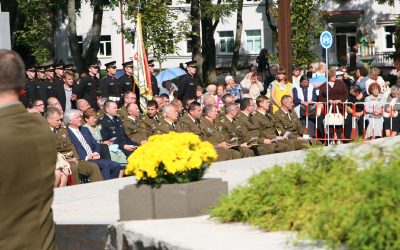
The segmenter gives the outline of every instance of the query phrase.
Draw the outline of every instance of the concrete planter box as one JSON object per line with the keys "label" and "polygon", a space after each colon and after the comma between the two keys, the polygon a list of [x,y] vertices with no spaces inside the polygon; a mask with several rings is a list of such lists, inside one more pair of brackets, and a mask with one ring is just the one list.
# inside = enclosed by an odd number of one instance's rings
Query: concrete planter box
{"label": "concrete planter box", "polygon": [[200,181],[182,184],[171,184],[163,185],[159,188],[152,188],[146,185],[142,185],[138,187],[135,185],[128,185],[119,191],[120,221],[133,220],[155,219],[176,218],[198,216],[204,214],[204,209],[215,204],[219,196],[228,194],[228,184],[220,179],[204,179]]}

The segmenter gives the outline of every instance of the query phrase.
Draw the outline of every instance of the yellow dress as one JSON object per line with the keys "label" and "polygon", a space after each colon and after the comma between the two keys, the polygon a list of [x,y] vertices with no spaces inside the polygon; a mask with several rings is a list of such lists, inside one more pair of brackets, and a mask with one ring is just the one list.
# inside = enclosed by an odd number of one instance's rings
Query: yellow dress
{"label": "yellow dress", "polygon": [[[278,81],[275,81],[272,83],[275,88],[275,93],[274,97],[277,102],[280,103],[281,99],[284,95],[291,95],[292,91],[292,83],[288,82],[287,82],[286,86],[282,87],[279,83]],[[273,103],[273,107],[272,112],[275,113],[279,108],[278,106]]]}

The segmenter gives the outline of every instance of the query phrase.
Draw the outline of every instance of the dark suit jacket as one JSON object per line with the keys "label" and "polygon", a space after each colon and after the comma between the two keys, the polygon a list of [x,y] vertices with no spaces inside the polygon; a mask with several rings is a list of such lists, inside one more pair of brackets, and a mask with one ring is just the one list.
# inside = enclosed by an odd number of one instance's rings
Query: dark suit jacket
{"label": "dark suit jacket", "polygon": [[[100,154],[100,146],[93,137],[90,132],[86,127],[81,126],[79,129],[83,136],[93,152],[96,152]],[[71,141],[74,145],[77,152],[81,160],[85,160],[87,153],[83,146],[75,135],[71,130],[72,129],[68,128],[68,135]]]}
{"label": "dark suit jacket", "polygon": [[55,229],[51,207],[53,200],[54,176],[57,155],[55,139],[46,121],[40,116],[28,113],[21,103],[0,108],[0,158],[2,162],[0,166],[0,249],[55,249]]}
{"label": "dark suit jacket", "polygon": [[103,119],[101,121],[101,135],[104,141],[105,140],[109,140],[114,137],[116,137],[115,143],[119,145],[119,149],[124,150],[123,146],[126,145],[132,145],[139,146],[139,144],[133,141],[128,137],[126,133],[123,125],[120,119],[117,116],[116,120],[112,120],[108,115],[104,115]]}
{"label": "dark suit jacket", "polygon": [[[52,90],[52,96],[57,98],[60,103],[62,107],[63,111],[65,111],[66,105],[66,97],[65,93],[64,84],[57,84],[56,86],[55,84]],[[76,109],[76,101],[71,101],[71,107],[72,109]],[[74,89],[73,87],[72,93],[74,93]]]}

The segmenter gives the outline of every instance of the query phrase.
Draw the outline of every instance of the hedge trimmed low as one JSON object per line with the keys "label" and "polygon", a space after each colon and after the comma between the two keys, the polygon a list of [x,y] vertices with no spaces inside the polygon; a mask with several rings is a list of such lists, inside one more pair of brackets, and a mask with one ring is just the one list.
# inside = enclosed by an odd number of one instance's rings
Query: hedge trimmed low
{"label": "hedge trimmed low", "polygon": [[377,147],[361,154],[357,151],[351,150],[347,153],[322,150],[310,150],[304,163],[294,163],[283,166],[276,166],[261,173],[250,180],[248,185],[233,190],[229,196],[223,197],[211,211],[211,216],[222,222],[245,222],[256,226],[267,231],[297,231],[300,238],[326,242],[327,246],[334,249],[343,245],[351,249],[400,249],[400,149],[397,145],[390,149]]}

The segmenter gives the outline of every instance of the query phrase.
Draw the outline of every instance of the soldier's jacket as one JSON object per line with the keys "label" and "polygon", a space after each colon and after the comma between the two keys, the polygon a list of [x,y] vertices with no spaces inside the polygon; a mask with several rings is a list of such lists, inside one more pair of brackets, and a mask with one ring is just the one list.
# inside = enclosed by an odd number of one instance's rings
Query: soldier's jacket
{"label": "soldier's jacket", "polygon": [[238,136],[237,127],[236,120],[234,117],[231,122],[225,115],[220,117],[219,121],[216,122],[219,129],[224,135],[227,138],[231,139],[235,137],[238,137],[240,144],[244,143],[245,141],[240,140],[243,139]]}
{"label": "soldier's jacket", "polygon": [[[288,130],[290,133],[289,138],[291,139],[295,139],[304,135],[304,129],[300,122],[300,121],[297,115],[294,111],[289,111],[287,115],[282,109],[280,109],[274,113],[274,116],[276,120],[277,124],[277,128],[281,131],[281,135],[284,135]],[[289,118],[290,115],[290,120]]]}
{"label": "soldier's jacket", "polygon": [[153,118],[151,118],[147,115],[145,115],[143,119],[141,121],[145,129],[147,136],[148,137],[157,133],[157,130],[160,120],[159,116],[157,115]]}
{"label": "soldier's jacket", "polygon": [[226,117],[225,116],[225,112],[224,109],[220,109],[218,112],[216,120],[215,120],[217,124],[222,118]]}
{"label": "soldier's jacket", "polygon": [[139,143],[144,140],[147,140],[147,136],[145,127],[144,126],[139,118],[136,118],[135,120],[130,117],[127,117],[123,122],[126,134],[128,135],[128,137],[134,141]]}
{"label": "soldier's jacket", "polygon": [[160,118],[160,123],[158,124],[157,131],[158,134],[166,134],[170,132],[180,132],[179,128],[174,122],[173,125],[171,125],[166,121],[162,118],[161,120]]}
{"label": "soldier's jacket", "polygon": [[122,106],[118,111],[119,118],[120,118],[123,123],[124,121],[124,120],[128,118],[128,114],[125,106]]}
{"label": "soldier's jacket", "polygon": [[262,136],[268,139],[275,139],[278,134],[276,128],[276,124],[277,126],[275,119],[273,115],[269,113],[266,113],[265,115],[258,111],[257,111],[250,117],[250,121],[256,126],[259,127]]}
{"label": "soldier's jacket", "polygon": [[72,154],[72,157],[78,159],[79,159],[79,157],[72,142],[70,141],[66,128],[62,127],[58,129],[57,128],[56,133],[54,133],[56,140],[56,146],[57,152],[58,152],[67,156]]}
{"label": "soldier's jacket", "polygon": [[259,144],[263,144],[265,139],[261,134],[258,126],[254,125],[250,120],[250,116],[246,116],[243,112],[238,112],[236,116],[235,115],[236,125],[236,129],[238,136],[242,142],[247,142],[253,137],[258,137],[258,142]]}
{"label": "soldier's jacket", "polygon": [[201,137],[202,137],[202,132],[199,125],[200,125],[200,121],[193,121],[193,119],[187,114],[185,114],[177,123],[182,133],[183,132],[191,132]]}
{"label": "soldier's jacket", "polygon": [[208,141],[214,145],[215,146],[220,143],[225,141],[227,142],[228,140],[223,133],[224,132],[221,132],[216,124],[209,121],[205,118],[203,116],[200,120],[200,127],[203,136],[202,139]]}

